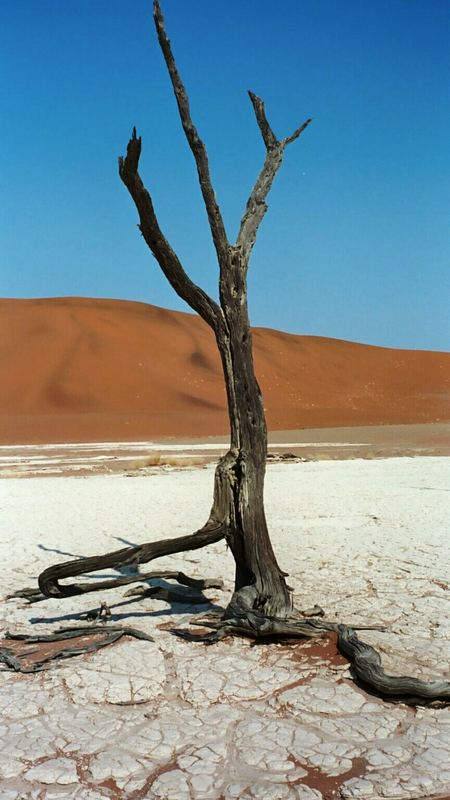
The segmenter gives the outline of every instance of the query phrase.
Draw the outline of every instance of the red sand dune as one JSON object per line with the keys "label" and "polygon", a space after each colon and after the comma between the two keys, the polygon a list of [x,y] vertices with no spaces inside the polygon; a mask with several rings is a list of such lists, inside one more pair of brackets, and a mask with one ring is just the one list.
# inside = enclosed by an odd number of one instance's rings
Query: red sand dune
{"label": "red sand dune", "polygon": [[[121,440],[163,436],[204,436],[228,432],[221,368],[213,337],[208,327],[196,316],[134,302],[77,298],[53,298],[30,300],[1,300],[0,425],[0,441],[6,443]],[[270,430],[378,424],[431,422],[450,419],[450,353],[396,350],[319,337],[293,335],[257,327],[253,332],[256,369],[263,392]]]}

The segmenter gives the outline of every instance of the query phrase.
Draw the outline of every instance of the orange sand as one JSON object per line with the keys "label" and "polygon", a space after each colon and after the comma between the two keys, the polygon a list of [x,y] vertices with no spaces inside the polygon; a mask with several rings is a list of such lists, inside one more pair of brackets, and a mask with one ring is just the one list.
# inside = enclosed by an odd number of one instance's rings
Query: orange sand
{"label": "orange sand", "polygon": [[[81,298],[55,298],[27,300],[0,300],[0,348],[0,443],[125,440],[171,436],[205,436],[226,433],[228,426],[221,368],[212,333],[199,317],[135,302]],[[270,430],[391,424],[426,423],[450,419],[450,353],[389,349],[319,337],[293,335],[257,327],[253,331],[256,370],[263,392]]]}

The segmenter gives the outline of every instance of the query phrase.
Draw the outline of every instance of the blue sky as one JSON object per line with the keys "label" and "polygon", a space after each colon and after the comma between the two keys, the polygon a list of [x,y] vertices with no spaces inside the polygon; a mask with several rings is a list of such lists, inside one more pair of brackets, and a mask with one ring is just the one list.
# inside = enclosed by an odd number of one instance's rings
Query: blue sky
{"label": "blue sky", "polygon": [[[162,0],[166,24],[182,76],[190,94],[193,117],[208,148],[213,179],[230,237],[235,235],[251,187],[265,153],[246,93],[249,88],[264,98],[271,124],[281,139],[310,115],[314,122],[289,150],[269,199],[269,211],[261,227],[251,264],[249,295],[252,323],[299,333],[323,335],[395,347],[449,350],[450,101],[449,1],[445,0],[280,0],[275,16],[271,0]],[[191,152],[184,141],[172,92],[155,36],[149,0],[16,0],[2,4],[0,47],[2,213],[0,217],[0,297],[30,297],[73,295],[124,298],[187,310],[164,280],[138,232],[136,211],[117,174],[117,158],[124,150],[133,124],[144,139],[140,170],[154,199],[161,225],[192,277],[215,296],[217,270]]]}

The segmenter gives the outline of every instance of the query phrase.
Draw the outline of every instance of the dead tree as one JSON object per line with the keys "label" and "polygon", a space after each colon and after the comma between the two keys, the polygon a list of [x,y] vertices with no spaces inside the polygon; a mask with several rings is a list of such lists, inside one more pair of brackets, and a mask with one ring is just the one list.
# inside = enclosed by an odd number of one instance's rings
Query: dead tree
{"label": "dead tree", "polygon": [[[206,149],[191,118],[188,96],[177,69],[158,0],[154,0],[153,11],[158,39],[171,80],[183,128],[195,161],[219,267],[219,303],[191,280],[160,228],[151,197],[138,172],[142,142],[134,129],[124,158],[119,158],[119,173],[136,206],[141,233],[164,274],[176,292],[213,330],[221,359],[227,395],[230,429],[230,448],[215,470],[213,505],[205,525],[196,533],[174,539],[158,541],[48,567],[38,578],[40,591],[24,590],[15,594],[34,601],[47,597],[63,597],[106,589],[155,577],[170,577],[185,585],[205,588],[218,582],[195,580],[180,573],[152,572],[93,582],[61,584],[62,579],[113,567],[144,564],[161,556],[201,548],[225,538],[235,560],[235,587],[229,604],[221,620],[204,622],[213,632],[198,636],[179,630],[184,637],[212,643],[227,635],[247,635],[257,639],[283,635],[299,637],[323,635],[324,631],[336,631],[341,651],[351,659],[355,677],[384,696],[407,696],[429,701],[446,701],[450,699],[450,683],[445,681],[427,683],[413,678],[385,676],[377,651],[359,640],[353,628],[315,617],[319,606],[308,612],[292,614],[291,591],[278,564],[271,544],[264,511],[264,484],[267,450],[266,422],[260,389],[254,371],[251,334],[247,303],[247,276],[251,254],[258,230],[267,209],[266,199],[282,162],[286,147],[299,138],[312,120],[307,118],[290,136],[278,140],[267,118],[263,101],[253,93],[249,95],[266,151],[264,163],[247,202],[235,244],[229,242],[211,180]],[[156,589],[148,591],[158,597]]]}
{"label": "dead tree", "polygon": [[231,604],[247,609],[256,609],[266,614],[286,617],[291,609],[290,593],[273,551],[265,518],[263,494],[267,447],[266,425],[261,393],[255,376],[247,301],[247,276],[251,254],[259,226],[267,209],[266,199],[281,164],[286,146],[298,138],[310,123],[309,118],[289,137],[278,141],[267,119],[263,103],[253,92],[249,94],[266,150],[265,161],[248,200],[235,244],[229,242],[211,180],[206,149],[191,118],[188,96],[179,74],[165,29],[158,0],[154,4],[154,17],[158,37],[173,87],[183,128],[194,158],[219,266],[219,304],[192,282],[160,229],[151,198],[142,181],[138,171],[142,143],[135,130],[128,145],[126,157],[119,159],[119,174],[135,203],[139,216],[141,233],[170,283],[180,297],[196,311],[213,330],[220,354],[226,388],[231,434],[230,450],[218,463],[215,477],[214,500],[206,529],[221,527],[236,562],[235,590]]}

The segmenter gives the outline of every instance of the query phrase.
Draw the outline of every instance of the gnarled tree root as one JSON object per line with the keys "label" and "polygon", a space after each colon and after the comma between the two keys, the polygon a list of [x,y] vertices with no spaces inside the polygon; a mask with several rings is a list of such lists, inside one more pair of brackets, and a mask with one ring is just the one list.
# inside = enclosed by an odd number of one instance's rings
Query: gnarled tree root
{"label": "gnarled tree root", "polygon": [[[258,640],[278,638],[301,638],[322,636],[331,631],[337,632],[339,650],[351,661],[351,673],[364,687],[385,698],[401,700],[414,704],[448,704],[450,700],[450,681],[424,681],[412,677],[387,675],[382,668],[380,655],[373,647],[357,638],[356,630],[384,630],[378,626],[355,627],[324,620],[323,611],[317,606],[302,614],[284,619],[265,615],[245,603],[255,592],[255,587],[249,586],[236,592],[222,617],[195,618],[194,624],[212,629],[208,634],[197,634],[185,629],[173,629],[173,633],[183,638],[208,644],[213,644],[228,636],[245,636]],[[74,560],[49,567],[38,577],[39,590],[27,589],[16,592],[9,597],[23,597],[30,602],[36,602],[47,597],[65,597],[108,589],[153,578],[171,578],[183,585],[195,588],[222,588],[222,580],[197,580],[175,571],[157,571],[87,583],[59,584],[60,580],[90,572],[132,564],[137,565],[166,555],[197,549],[219,541],[227,536],[228,525],[215,524],[211,517],[206,525],[196,533],[170,540],[165,540],[126,548],[103,555]],[[89,651],[108,644],[127,633],[151,640],[149,636],[133,629],[108,626],[99,628],[113,638],[85,649],[67,649],[67,656]],[[62,629],[51,636],[66,635],[68,630],[74,630],[73,636],[79,636],[88,631],[92,633],[97,628]],[[13,657],[0,651],[0,658],[12,668],[16,668]],[[158,596],[158,586],[142,590],[143,596]],[[47,637],[10,637],[24,638],[28,641],[53,641]]]}
{"label": "gnarled tree root", "polygon": [[192,633],[185,629],[175,629],[171,632],[182,638],[211,645],[229,636],[246,636],[256,640],[278,638],[310,638],[320,636],[334,630],[337,634],[339,651],[350,660],[352,675],[367,689],[383,697],[416,705],[437,704],[448,704],[450,700],[450,681],[425,681],[412,677],[387,675],[382,667],[380,654],[370,645],[360,640],[355,630],[384,630],[379,626],[358,626],[357,628],[320,619],[284,620],[267,617],[255,611],[229,611],[222,619],[205,618],[197,619],[193,624],[212,629],[211,633],[204,634]]}
{"label": "gnarled tree root", "polygon": [[198,589],[213,588],[222,588],[223,582],[219,579],[198,580],[190,577],[179,571],[155,571],[91,582],[60,585],[60,580],[100,570],[122,567],[128,565],[139,565],[167,555],[198,549],[217,542],[225,538],[228,528],[223,524],[215,525],[208,522],[203,528],[192,534],[168,540],[163,540],[125,548],[98,556],[77,559],[50,566],[39,575],[38,581],[39,589],[29,588],[22,589],[10,594],[8,598],[24,598],[30,603],[38,602],[48,597],[60,598],[107,590],[120,586],[143,581],[154,578],[171,578],[183,585]]}
{"label": "gnarled tree root", "polygon": [[382,668],[380,655],[372,646],[360,640],[357,636],[354,628],[340,624],[337,627],[339,649],[351,662],[351,672],[363,684],[371,688],[384,697],[399,698],[408,698],[409,702],[416,704],[435,701],[450,702],[450,681],[428,681],[406,676],[395,676],[387,675]]}

